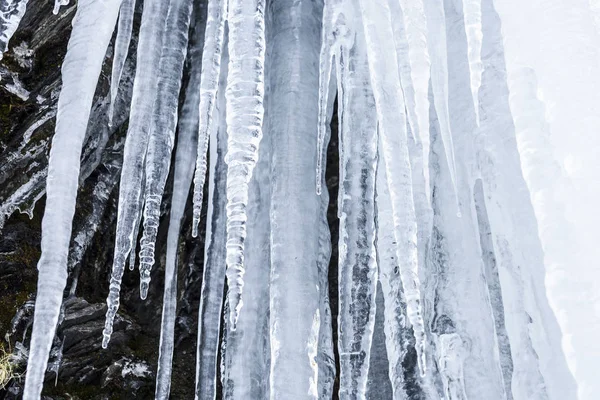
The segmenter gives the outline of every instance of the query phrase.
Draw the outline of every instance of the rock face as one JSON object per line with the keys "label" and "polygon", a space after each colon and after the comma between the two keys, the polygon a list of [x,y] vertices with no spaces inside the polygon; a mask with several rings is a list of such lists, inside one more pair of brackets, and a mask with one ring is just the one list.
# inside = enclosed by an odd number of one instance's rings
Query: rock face
{"label": "rock face", "polygon": [[[70,273],[62,313],[52,351],[43,394],[44,399],[67,399],[152,398],[154,392],[161,312],[164,270],[159,265],[164,265],[166,229],[160,228],[156,251],[162,258],[152,273],[153,284],[146,301],[139,300],[138,274],[125,274],[120,307],[109,349],[102,351],[101,342],[113,249],[118,187],[123,155],[124,135],[134,69],[129,60],[125,66],[117,103],[118,112],[112,130],[105,124],[112,52],[110,45],[98,86],[83,152],[79,193],[69,260]],[[73,4],[62,8],[58,15],[53,15],[51,2],[44,0],[30,0],[21,23],[0,63],[0,332],[3,338],[0,347],[14,354],[10,359],[14,378],[0,383],[0,399],[21,399],[27,351],[30,339],[37,275],[36,264],[40,254],[41,221],[44,205],[44,190],[50,142],[54,129],[57,101],[61,83],[60,67],[65,54],[75,8]],[[171,398],[193,398],[196,328],[204,249],[204,235],[192,240],[191,230],[181,235],[179,259],[180,292]],[[183,226],[191,227],[191,207]],[[135,52],[137,38],[133,36],[130,52]],[[163,207],[163,216],[169,205],[168,192]],[[134,24],[139,25],[141,13],[138,8]]]}

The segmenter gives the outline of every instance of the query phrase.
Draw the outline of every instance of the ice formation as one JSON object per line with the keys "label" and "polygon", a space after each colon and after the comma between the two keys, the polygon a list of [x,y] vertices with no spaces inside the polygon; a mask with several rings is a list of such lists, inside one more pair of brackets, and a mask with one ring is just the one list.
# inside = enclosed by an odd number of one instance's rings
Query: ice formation
{"label": "ice formation", "polygon": [[42,256],[38,262],[39,279],[35,312],[36,323],[33,329],[24,399],[40,399],[44,375],[62,302],[63,292],[67,278],[67,260],[79,178],[81,152],[96,86],[106,51],[116,23],[119,6],[119,0],[100,2],[89,0],[79,1],[78,9],[73,22],[73,30],[68,46],[68,50],[62,68],[63,84],[59,99],[55,133],[49,161],[46,195],[47,208],[42,223],[43,236],[42,243]]}
{"label": "ice formation", "polygon": [[0,61],[2,58],[3,53],[7,51],[10,39],[18,28],[19,24],[25,13],[28,1],[29,0],[2,0],[0,3]]}
{"label": "ice formation", "polygon": [[[62,73],[63,81],[49,163],[37,299],[24,399],[39,399],[67,276],[67,261],[83,145],[97,82],[116,24],[107,123],[111,127],[130,112],[120,182],[113,265],[102,345],[108,347],[119,306],[120,287],[127,261],[133,270],[139,230],[140,298],[146,299],[150,285],[161,218],[168,211],[165,274],[156,399],[169,398],[177,311],[178,254],[190,191],[192,199],[192,237],[200,236],[203,206],[207,210],[203,274],[198,315],[195,399],[214,399],[219,390],[226,399],[329,399],[336,395],[343,399],[549,400],[590,399],[600,390],[591,370],[600,352],[594,336],[600,322],[579,299],[567,295],[575,287],[592,296],[597,285],[585,254],[598,254],[591,232],[599,223],[592,200],[599,193],[596,131],[600,59],[596,45],[600,34],[587,0],[559,0],[547,1],[482,0],[143,0],[141,27],[135,28],[135,0],[79,1]],[[0,0],[0,45],[4,51],[25,10],[26,1]],[[130,110],[118,110],[123,73],[135,42],[137,57]],[[13,211],[30,186],[24,186],[0,206],[1,218]],[[76,232],[78,261],[91,238],[84,232]],[[333,171],[339,177],[338,198],[330,202],[328,192],[337,184],[325,177]],[[337,136],[339,165],[335,165],[328,143]],[[339,239],[333,246],[329,228],[337,224]],[[580,278],[568,275],[572,267],[588,281],[579,287]],[[564,72],[584,75],[565,83]],[[574,342],[565,348],[561,328]],[[567,187],[576,191],[576,198],[569,198]],[[55,10],[68,1],[56,0]],[[566,290],[556,282],[564,277]]]}

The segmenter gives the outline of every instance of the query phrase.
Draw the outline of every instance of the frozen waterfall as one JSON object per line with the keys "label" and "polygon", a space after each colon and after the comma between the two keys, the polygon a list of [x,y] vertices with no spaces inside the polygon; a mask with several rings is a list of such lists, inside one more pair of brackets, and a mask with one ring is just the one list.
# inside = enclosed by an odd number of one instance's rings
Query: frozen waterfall
{"label": "frozen waterfall", "polygon": [[[98,338],[106,350],[118,320],[126,262],[134,270],[136,250],[139,246],[139,279],[141,302],[157,289],[156,274],[165,274],[155,399],[173,398],[173,352],[177,344],[180,256],[184,239],[203,246],[202,283],[198,294],[195,393],[196,400],[230,399],[517,400],[594,400],[600,391],[594,367],[600,359],[600,304],[595,231],[600,222],[596,204],[600,191],[600,135],[600,28],[594,20],[595,2],[568,0],[137,0],[79,0],[65,59],[48,168],[35,314],[23,398],[39,400],[69,272],[67,267],[82,156],[87,135],[101,135],[88,127],[94,96],[105,89],[107,111],[102,120],[107,129],[126,131],[112,252],[107,295],[106,322]],[[0,0],[0,49],[3,53],[26,10],[27,0]],[[128,63],[135,66],[131,99],[123,95]],[[108,70],[108,90],[97,83]],[[15,210],[10,197],[0,210]],[[58,13],[69,1],[55,0]]]}

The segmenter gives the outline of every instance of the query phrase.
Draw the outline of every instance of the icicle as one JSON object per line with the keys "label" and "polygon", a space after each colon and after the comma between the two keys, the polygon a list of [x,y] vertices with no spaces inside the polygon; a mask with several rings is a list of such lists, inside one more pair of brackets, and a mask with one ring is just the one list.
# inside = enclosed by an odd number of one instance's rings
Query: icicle
{"label": "icicle", "polygon": [[392,385],[393,399],[398,400],[405,400],[408,396],[408,386],[405,376],[404,368],[410,355],[409,350],[414,344],[406,314],[407,310],[401,275],[399,271],[399,260],[396,250],[392,206],[389,190],[385,164],[383,157],[383,145],[381,135],[379,135],[379,151],[376,188],[377,234],[376,248],[377,252],[377,261],[379,268],[379,275],[384,301],[385,335],[386,347],[389,364],[389,377]]}
{"label": "icicle", "polygon": [[160,207],[169,170],[177,120],[178,102],[184,63],[187,54],[188,36],[192,4],[191,0],[172,0],[169,9],[163,46],[160,62],[158,82],[158,94],[155,106],[154,121],[151,128],[146,159],[146,177],[144,209],[143,235],[140,244],[140,298],[145,299],[147,295],[150,281],[150,273],[155,260],[154,256],[155,244],[160,218]]}
{"label": "icicle", "polygon": [[[510,341],[514,364],[508,382],[515,398],[546,399],[557,397],[569,398],[575,395],[567,389],[570,378],[566,373],[566,364],[553,349],[560,347],[560,331],[546,299],[544,256],[537,229],[538,225],[527,186],[523,177],[520,157],[517,146],[513,116],[509,107],[509,92],[500,19],[491,0],[484,0],[482,4],[483,14],[483,38],[482,45],[483,65],[482,86],[479,92],[479,105],[483,116],[475,143],[479,170],[483,179],[476,181],[474,193],[478,214],[487,225],[492,254],[497,262],[494,279],[487,282],[496,282],[497,289],[490,289],[491,294],[501,291],[500,304],[494,308],[495,314],[502,312],[502,324],[506,321],[504,333]],[[552,391],[555,380],[561,382],[561,389]],[[497,335],[503,332],[497,328]]]}
{"label": "icicle", "polygon": [[[452,133],[450,127],[448,81],[448,67],[447,54],[446,25],[444,8],[442,2],[438,0],[424,0],[424,6],[427,19],[428,35],[427,41],[431,64],[431,82],[433,87],[434,97],[434,103],[438,117],[441,130],[441,137],[443,141],[451,179],[455,193],[457,192],[456,173],[456,166]],[[455,194],[457,203],[458,203],[458,194]]]}
{"label": "icicle", "polygon": [[119,293],[126,259],[133,248],[135,224],[138,220],[140,211],[141,181],[143,174],[150,127],[153,117],[154,104],[156,96],[156,69],[159,64],[162,46],[162,40],[169,2],[160,0],[147,0],[143,12],[137,54],[137,69],[133,87],[132,102],[128,131],[125,145],[123,169],[121,175],[114,258],[109,293],[107,300],[108,307],[103,335],[103,348],[107,347],[113,330],[112,325],[119,306]]}
{"label": "icicle", "polygon": [[207,161],[206,156],[211,129],[214,124],[213,120],[219,80],[220,66],[222,54],[225,21],[227,16],[227,0],[209,0],[208,5],[205,38],[202,59],[202,72],[200,81],[199,128],[196,168],[194,177],[193,210],[192,236],[197,238],[201,211]]}
{"label": "icicle", "polygon": [[73,29],[62,68],[63,84],[58,102],[58,109],[55,134],[53,138],[50,154],[46,193],[46,208],[42,223],[42,255],[38,264],[39,276],[34,321],[24,393],[24,400],[39,399],[49,354],[55,331],[67,277],[67,259],[77,192],[80,164],[80,157],[95,90],[107,47],[116,22],[119,4],[119,0],[109,0],[100,2],[92,0],[80,0],[73,23]]}
{"label": "icicle", "polygon": [[[227,148],[227,130],[225,110],[225,90],[228,63],[227,39],[225,35],[222,57],[220,64],[221,71],[218,84],[219,88],[215,106],[216,114],[211,130],[210,147],[209,195],[205,245],[205,260],[199,310],[196,364],[196,381],[195,400],[214,400],[216,392],[217,361],[220,330],[227,328],[228,318],[224,318],[225,326],[221,326],[223,306],[223,298],[226,264],[226,195],[225,197],[227,168],[224,158]],[[226,357],[225,351],[222,353],[222,363]],[[226,376],[223,370],[221,374],[222,380]]]}
{"label": "icicle", "polygon": [[470,74],[470,80],[476,119],[479,126],[479,91],[482,81],[483,65],[481,57],[482,53],[482,0],[462,0],[463,4],[465,28],[468,45],[468,54]]}
{"label": "icicle", "polygon": [[389,359],[386,347],[386,328],[383,293],[380,282],[378,283],[376,293],[376,312],[373,338],[371,346],[371,353],[369,363],[369,373],[367,382],[366,399],[370,400],[387,399],[394,399],[394,394],[389,376]]}
{"label": "icicle", "polygon": [[339,283],[339,312],[338,343],[340,358],[340,398],[365,398],[366,394],[369,362],[375,316],[375,298],[377,278],[377,269],[375,251],[375,188],[377,141],[377,120],[375,102],[369,81],[369,70],[364,37],[358,18],[354,45],[346,53],[347,59],[339,66],[344,72],[338,75],[339,86],[343,88],[338,96],[338,114],[342,108],[344,116],[339,129],[344,132],[340,139],[340,154],[344,150],[340,187],[340,196]]}
{"label": "icicle", "polygon": [[465,383],[463,373],[463,364],[466,357],[463,341],[459,335],[455,333],[441,335],[439,339],[440,345],[439,354],[440,352],[440,358],[438,362],[444,388],[444,394],[448,400],[467,400],[467,396],[465,388]]}
{"label": "icicle", "polygon": [[[137,249],[137,244],[139,235],[139,231],[142,219],[142,212],[139,212],[135,223],[133,232],[132,237],[132,248],[129,255],[129,270],[132,271],[135,269]],[[141,188],[140,193],[145,193],[145,185],[146,177],[144,172],[141,178]],[[144,208],[144,198],[140,195],[137,206],[140,211]]]}
{"label": "icicle", "polygon": [[[340,45],[337,50],[335,58],[337,81],[337,89],[338,107],[337,111],[338,123],[338,136],[339,144],[338,148],[339,170],[339,182],[343,182],[345,179],[345,172],[346,150],[343,145],[346,132],[346,122],[345,124],[347,106],[346,105],[348,98],[345,93],[345,84],[347,77],[348,69],[346,65],[348,63],[349,55],[349,47]],[[343,206],[343,202],[342,191],[338,191],[337,206],[337,215],[338,219],[341,218]]]}
{"label": "icicle", "polygon": [[133,21],[135,5],[135,0],[122,0],[119,15],[117,34],[115,41],[112,68],[110,90],[110,103],[108,113],[109,121],[108,123],[109,127],[113,127],[114,109],[124,65],[126,60],[132,33]]}
{"label": "icicle", "polygon": [[389,2],[392,19],[392,26],[396,47],[396,54],[402,87],[406,102],[407,116],[416,150],[421,153],[411,152],[412,165],[418,163],[418,173],[423,175],[426,200],[430,208],[429,159],[430,146],[429,131],[429,103],[428,94],[430,75],[430,68],[429,55],[427,47],[427,29],[422,0],[408,1],[404,0],[396,1]]}
{"label": "icicle", "polygon": [[242,304],[242,295],[244,268],[244,242],[246,235],[246,209],[248,201],[248,186],[258,155],[258,147],[262,138],[262,125],[263,115],[265,38],[264,25],[265,0],[230,0],[228,20],[229,32],[229,72],[226,91],[228,142],[228,149],[225,160],[228,165],[227,180],[227,268],[228,294],[232,330],[235,330],[236,323]]}
{"label": "icicle", "polygon": [[[223,398],[227,400],[246,399],[269,399],[269,361],[270,345],[268,340],[269,330],[269,280],[264,278],[269,277],[270,269],[270,161],[268,157],[270,153],[270,142],[266,136],[261,143],[258,161],[249,184],[249,197],[253,200],[248,202],[247,213],[247,237],[244,248],[244,264],[247,270],[244,276],[244,308],[238,319],[235,331],[229,329],[225,332],[227,345],[226,363],[223,392]],[[268,119],[265,119],[264,130],[268,130]]]}
{"label": "icicle", "polygon": [[[493,400],[504,400],[501,370],[498,363],[498,347],[494,340],[495,330],[487,283],[482,273],[484,269],[472,192],[472,171],[475,161],[472,149],[476,123],[473,110],[464,21],[461,9],[462,3],[451,0],[444,0],[448,41],[448,71],[452,79],[449,86],[451,123],[458,163],[457,179],[462,217],[456,215],[453,203],[456,197],[439,125],[437,120],[435,102],[430,99],[432,148],[431,160],[434,225],[427,266],[429,274],[436,277],[432,281],[435,288],[427,299],[428,303],[433,302],[431,321],[432,341],[437,351],[436,358],[442,358],[445,336],[457,334],[464,344],[461,350],[461,360],[450,358],[453,365],[459,365],[452,360],[460,361],[464,374],[466,393],[469,398],[483,398]],[[459,379],[453,374],[450,379]],[[449,354],[453,357],[451,348]]]}
{"label": "icicle", "polygon": [[319,62],[319,111],[317,145],[316,193],[320,196],[322,188],[322,178],[324,170],[323,163],[325,146],[324,145],[327,126],[327,107],[329,103],[330,85],[330,81],[332,70],[332,64],[334,56],[337,58],[336,64],[339,65],[340,58],[343,57],[340,53],[342,47],[346,49],[351,46],[351,31],[347,26],[347,21],[352,19],[351,15],[353,8],[346,0],[330,0],[325,2],[323,13],[323,19],[321,39],[321,48]]}
{"label": "icicle", "polygon": [[318,399],[318,386],[313,384],[320,370],[313,354],[318,354],[318,343],[313,342],[316,316],[320,309],[320,298],[318,261],[320,257],[317,241],[322,224],[320,212],[322,208],[321,197],[315,194],[315,179],[318,114],[318,103],[320,32],[322,4],[311,0],[284,0],[271,3],[268,19],[270,24],[267,30],[270,45],[268,71],[277,72],[269,75],[270,89],[268,100],[268,136],[271,140],[271,263],[270,286],[270,399]]}
{"label": "icicle", "polygon": [[400,273],[407,303],[408,317],[414,332],[419,366],[422,374],[426,373],[425,356],[425,333],[421,307],[420,285],[418,273],[417,226],[412,189],[412,176],[407,145],[406,118],[404,112],[405,106],[399,79],[397,60],[387,55],[395,48],[388,6],[384,0],[359,0],[367,44],[370,72],[376,105],[380,130],[384,149],[383,153],[391,199]]}
{"label": "icicle", "polygon": [[[179,122],[174,170],[173,191],[167,241],[167,250],[165,272],[165,282],[170,282],[170,286],[165,284],[165,292],[163,298],[163,316],[169,310],[169,319],[165,318],[161,330],[161,343],[165,343],[169,348],[161,349],[159,356],[159,366],[157,374],[157,388],[159,387],[158,381],[162,381],[161,387],[167,386],[171,378],[172,346],[174,339],[174,324],[177,299],[177,256],[181,224],[193,177],[198,137],[198,120],[199,92],[203,39],[206,20],[205,14],[201,11],[201,7],[194,8],[192,14],[192,20],[197,20],[190,38],[190,48],[188,54],[190,69],[189,73],[190,77],[186,89]],[[207,384],[203,391],[208,392]]]}
{"label": "icicle", "polygon": [[[320,332],[318,348],[318,399],[323,400],[330,400],[333,395],[336,372],[336,364],[334,350],[332,326],[332,319],[329,294],[329,266],[331,254],[331,237],[327,217],[327,212],[329,204],[329,194],[326,187],[325,174],[321,174],[321,180],[325,188],[320,196],[321,203],[319,237],[319,257],[317,261],[319,276],[319,283],[320,301],[319,305],[320,323]],[[325,134],[323,148],[327,148],[331,135],[330,125],[334,108],[335,96],[329,96],[326,109]],[[333,93],[337,84],[334,74],[329,80],[329,93]],[[324,152],[322,161],[326,161]]]}
{"label": "icicle", "polygon": [[2,54],[8,50],[9,41],[17,29],[24,14],[29,0],[2,0],[0,3],[0,61],[4,55]]}
{"label": "icicle", "polygon": [[53,10],[53,14],[56,15],[59,13],[60,9],[61,6],[65,6],[69,4],[69,0],[55,0],[55,2]]}
{"label": "icicle", "polygon": [[[154,261],[154,252],[161,201],[169,169],[177,119],[178,103],[184,64],[187,53],[189,27],[192,9],[192,0],[173,0],[169,8],[159,74],[156,118],[151,133],[146,164],[147,175],[145,192],[144,231],[141,242],[140,261],[140,295],[142,299],[146,298],[150,279],[150,270]],[[169,258],[166,263],[159,359],[155,399],[168,399],[171,380],[171,368],[174,344],[174,330],[176,314],[177,282],[176,259],[181,218],[183,215],[191,181],[188,180],[193,155],[188,150],[193,138],[186,137],[180,145],[189,147],[178,152],[178,161],[173,190],[171,219],[169,225],[167,248]]]}
{"label": "icicle", "polygon": [[[513,400],[512,381],[514,370],[513,360],[511,354],[511,346],[506,328],[505,319],[505,313],[502,295],[502,287],[498,271],[498,264],[493,243],[494,239],[486,206],[485,196],[482,181],[481,179],[477,179],[474,186],[473,194],[476,211],[482,257],[484,265],[484,275],[487,283],[491,306],[494,319],[496,339],[498,348],[499,362],[502,373],[504,389],[504,395],[507,400]],[[530,388],[538,387],[542,389],[545,385],[534,386],[531,381],[518,379],[518,381],[522,381]]]}
{"label": "icicle", "polygon": [[324,146],[327,127],[328,127],[327,108],[330,101],[329,97],[330,91],[330,81],[332,70],[332,63],[334,40],[334,22],[335,14],[339,11],[338,7],[342,0],[330,0],[324,2],[322,30],[321,35],[321,46],[319,62],[319,112],[317,146],[317,150],[316,191],[317,195],[321,194],[323,175]]}

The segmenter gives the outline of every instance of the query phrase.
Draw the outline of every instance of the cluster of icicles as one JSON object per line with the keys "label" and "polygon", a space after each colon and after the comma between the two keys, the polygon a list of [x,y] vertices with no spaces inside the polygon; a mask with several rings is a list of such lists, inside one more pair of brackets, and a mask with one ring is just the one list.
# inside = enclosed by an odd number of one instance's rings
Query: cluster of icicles
{"label": "cluster of icicles", "polygon": [[[511,398],[511,352],[485,334],[499,338],[506,334],[503,322],[494,326],[489,312],[451,310],[489,301],[488,295],[441,299],[458,320],[438,329],[435,340],[427,332],[428,313],[419,273],[427,261],[433,233],[435,195],[452,205],[440,222],[459,232],[472,232],[475,212],[468,194],[477,175],[466,162],[459,168],[454,149],[460,149],[463,159],[471,144],[461,136],[457,146],[450,123],[448,50],[452,40],[469,49],[467,94],[460,103],[470,104],[470,114],[461,117],[461,133],[478,126],[480,99],[495,100],[479,90],[482,85],[481,32],[487,32],[489,46],[501,46],[500,25],[491,0],[455,1],[421,0],[326,0],[324,5],[316,1],[208,0],[204,38],[194,48],[187,45],[191,19],[200,12],[192,0],[144,0],[135,76],[120,185],[115,249],[103,342],[108,347],[119,305],[119,293],[125,266],[134,269],[138,231],[143,228],[139,254],[140,296],[144,300],[148,293],[161,207],[177,131],[173,189],[167,243],[164,295],[156,399],[169,398],[177,298],[176,261],[181,221],[193,179],[193,235],[197,237],[206,174],[210,177],[206,259],[199,316],[196,399],[211,399],[215,397],[220,329],[227,331],[222,357],[223,394],[227,398],[331,398],[336,377],[328,293],[327,269],[331,245],[325,215],[329,196],[323,190],[325,153],[337,90],[340,169],[339,215],[340,219],[338,348],[340,369],[339,398],[366,398],[378,290],[385,305],[385,331],[389,380],[395,400],[407,398],[411,379],[424,398],[466,399],[462,359],[472,350],[478,372],[468,374],[471,383],[485,399]],[[62,72],[63,82],[49,164],[37,298],[24,399],[39,399],[67,276],[67,259],[78,184],[80,155],[97,81],[114,28],[118,26],[113,55],[110,121],[131,39],[135,0],[79,0]],[[528,386],[544,388],[551,373],[528,367],[514,370]],[[513,351],[529,361],[537,358],[529,340],[515,341]],[[178,104],[186,58],[191,69],[181,111]],[[467,284],[481,278],[479,274],[460,267],[456,273]],[[405,370],[410,349],[415,352],[419,372],[412,375]],[[501,184],[483,180],[489,196],[502,196]],[[430,174],[434,169],[444,182],[434,195]],[[526,323],[508,332],[515,338],[528,336]],[[482,7],[487,9],[487,31],[482,28]],[[479,256],[464,251],[464,264]],[[321,41],[320,55],[313,56],[314,43]],[[245,350],[266,341],[261,351]],[[224,274],[228,289],[223,307]],[[222,307],[228,316],[221,328]],[[500,57],[493,68],[504,68]],[[447,244],[462,249],[459,240]],[[475,185],[475,199],[483,190]],[[501,47],[488,52],[502,54]],[[500,358],[497,372],[493,359]]]}

